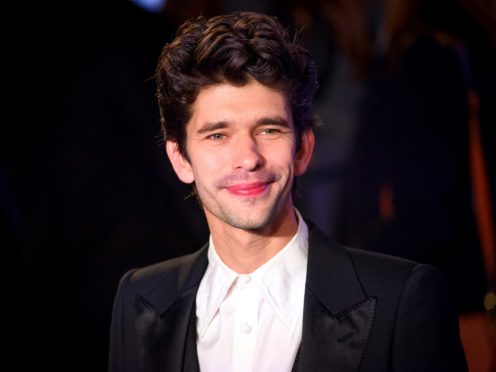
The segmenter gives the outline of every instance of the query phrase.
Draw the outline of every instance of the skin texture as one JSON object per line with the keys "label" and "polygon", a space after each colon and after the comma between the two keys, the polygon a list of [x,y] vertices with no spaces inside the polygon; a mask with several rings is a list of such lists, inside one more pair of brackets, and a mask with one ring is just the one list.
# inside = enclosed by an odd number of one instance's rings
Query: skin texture
{"label": "skin texture", "polygon": [[193,106],[193,115],[186,128],[186,145],[189,161],[181,155],[175,142],[168,141],[166,145],[167,152],[174,169],[180,180],[186,183],[195,183],[218,254],[231,268],[241,273],[250,273],[276,254],[291,238],[297,230],[297,221],[294,211],[291,191],[294,177],[302,175],[307,169],[314,146],[314,136],[311,130],[304,131],[301,136],[301,146],[296,153],[296,137],[291,111],[284,93],[265,86],[254,80],[243,86],[235,86],[227,83],[206,87],[201,90]]}

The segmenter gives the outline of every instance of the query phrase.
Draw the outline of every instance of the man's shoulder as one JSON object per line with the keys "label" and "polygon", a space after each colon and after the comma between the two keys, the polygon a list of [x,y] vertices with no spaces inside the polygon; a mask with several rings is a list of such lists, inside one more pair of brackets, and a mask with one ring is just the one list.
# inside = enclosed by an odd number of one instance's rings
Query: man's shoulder
{"label": "man's shoulder", "polygon": [[195,285],[201,278],[207,265],[207,249],[208,245],[205,246],[193,253],[159,262],[142,267],[132,269],[126,272],[121,279],[119,287],[125,287],[128,294],[139,295],[145,297],[151,296],[158,290],[167,293],[178,292],[188,286]]}
{"label": "man's shoulder", "polygon": [[[312,238],[310,242],[320,246],[319,251],[335,252],[327,254],[320,253],[317,258],[325,262],[328,266],[329,270],[337,270],[343,272],[343,267],[336,268],[337,262],[341,266],[349,265],[348,267],[360,281],[363,287],[385,288],[392,289],[397,287],[400,288],[412,277],[428,277],[434,280],[443,280],[442,275],[438,269],[430,265],[417,262],[396,256],[380,253],[343,245],[333,240],[314,227],[310,230]],[[319,266],[324,265],[322,262]]]}
{"label": "man's shoulder", "polygon": [[346,257],[351,260],[354,265],[363,266],[368,266],[372,267],[376,270],[389,270],[410,271],[418,263],[401,257],[375,252],[369,251],[355,247],[351,247],[340,243],[326,235],[316,226],[312,224],[310,226],[310,245],[314,244],[315,245],[322,246],[331,251],[338,252],[338,256]]}
{"label": "man's shoulder", "polygon": [[186,270],[190,269],[192,265],[194,265],[206,251],[206,247],[202,247],[202,248],[192,253],[151,264],[134,270],[133,276],[133,280],[139,282],[145,281],[146,282],[153,281],[164,276],[177,275]]}
{"label": "man's shoulder", "polygon": [[426,290],[430,287],[430,291],[436,287],[448,289],[449,286],[444,276],[438,268],[432,265],[413,261],[403,258],[395,256],[353,248],[345,247],[352,259],[357,274],[360,278],[364,288],[366,288],[368,293],[375,293],[392,294],[403,291],[405,287],[413,284]]}
{"label": "man's shoulder", "polygon": [[353,247],[344,246],[343,248],[347,251],[356,265],[360,266],[368,266],[376,268],[376,270],[385,271],[396,271],[403,272],[405,271],[410,272],[415,266],[419,265],[419,263],[408,259],[383,253],[370,251]]}

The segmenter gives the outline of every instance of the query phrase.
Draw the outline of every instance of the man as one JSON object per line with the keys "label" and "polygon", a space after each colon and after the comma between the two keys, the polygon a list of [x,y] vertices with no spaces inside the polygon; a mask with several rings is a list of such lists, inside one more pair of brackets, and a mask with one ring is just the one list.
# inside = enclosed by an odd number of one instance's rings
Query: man
{"label": "man", "polygon": [[128,272],[122,279],[115,300],[111,330],[109,371],[464,371],[466,366],[449,289],[440,273],[432,267],[392,257],[345,248],[327,239],[309,221],[305,221],[293,205],[294,179],[304,173],[310,161],[314,144],[312,102],[317,85],[315,68],[307,52],[292,41],[278,22],[270,17],[253,13],[238,13],[207,19],[201,17],[184,23],[173,42],[165,46],[157,68],[158,96],[169,159],[180,180],[192,184],[205,213],[210,231],[209,243],[194,254]]}

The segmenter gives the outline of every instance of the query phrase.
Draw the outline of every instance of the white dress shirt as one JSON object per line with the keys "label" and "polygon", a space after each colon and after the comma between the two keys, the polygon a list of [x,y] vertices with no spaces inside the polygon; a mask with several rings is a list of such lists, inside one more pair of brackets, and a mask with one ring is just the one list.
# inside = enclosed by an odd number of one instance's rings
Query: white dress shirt
{"label": "white dress shirt", "polygon": [[211,236],[208,254],[209,264],[200,284],[196,298],[197,331],[198,333],[197,348],[201,372],[247,372],[278,372],[291,371],[302,336],[302,321],[308,251],[308,228],[297,210],[298,228],[296,233],[283,249],[251,274],[238,274],[228,267],[217,254]]}

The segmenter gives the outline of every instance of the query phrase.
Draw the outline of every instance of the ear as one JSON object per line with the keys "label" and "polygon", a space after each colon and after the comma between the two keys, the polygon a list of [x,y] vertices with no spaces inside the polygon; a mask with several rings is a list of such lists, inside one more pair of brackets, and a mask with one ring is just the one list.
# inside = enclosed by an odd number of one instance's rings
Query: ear
{"label": "ear", "polygon": [[194,182],[194,176],[190,162],[183,156],[179,150],[179,147],[177,143],[172,141],[166,140],[166,152],[176,174],[181,181],[188,184]]}
{"label": "ear", "polygon": [[310,128],[303,131],[301,135],[301,140],[300,147],[295,157],[295,176],[300,176],[304,174],[307,169],[311,159],[313,152],[315,141],[314,131]]}

